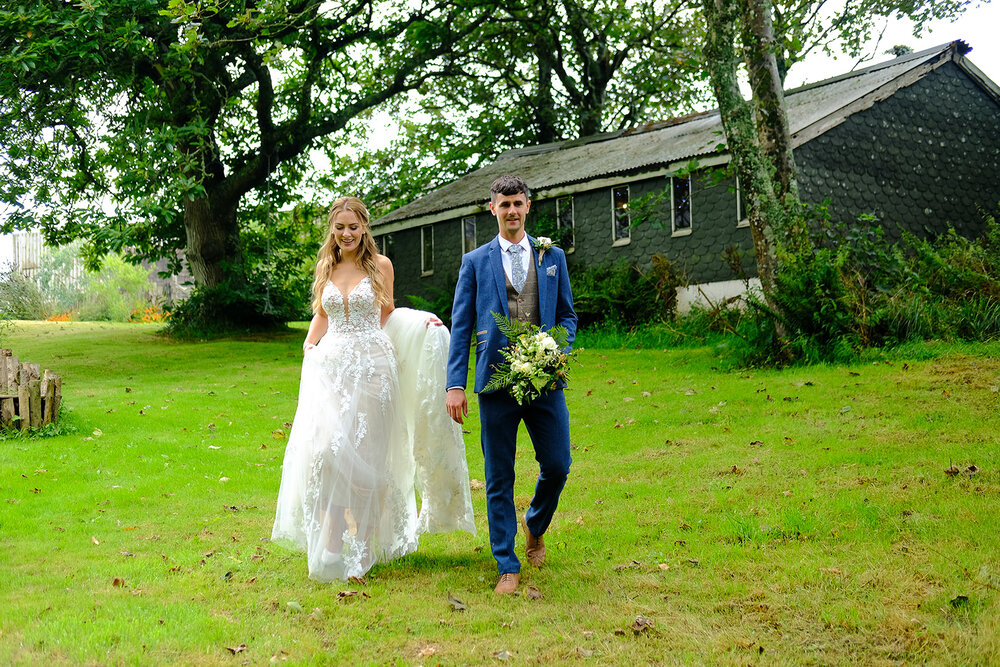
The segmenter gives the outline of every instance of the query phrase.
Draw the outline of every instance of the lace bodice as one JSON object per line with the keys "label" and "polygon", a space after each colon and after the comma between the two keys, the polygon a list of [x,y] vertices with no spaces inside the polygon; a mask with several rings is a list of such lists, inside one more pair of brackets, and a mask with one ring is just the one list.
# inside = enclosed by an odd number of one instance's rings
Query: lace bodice
{"label": "lace bodice", "polygon": [[348,293],[346,308],[343,294],[332,282],[328,282],[322,294],[322,305],[329,319],[328,331],[335,334],[361,334],[381,330],[381,311],[377,305],[374,290],[367,275]]}

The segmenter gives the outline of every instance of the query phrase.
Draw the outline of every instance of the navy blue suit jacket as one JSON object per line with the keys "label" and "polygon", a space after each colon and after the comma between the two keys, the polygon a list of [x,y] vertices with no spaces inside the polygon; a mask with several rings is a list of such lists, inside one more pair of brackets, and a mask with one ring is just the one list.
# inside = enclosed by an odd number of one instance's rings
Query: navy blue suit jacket
{"label": "navy blue suit jacket", "polygon": [[[496,365],[504,361],[500,351],[507,343],[507,338],[500,331],[491,313],[496,312],[509,317],[505,276],[501,256],[502,252],[498,237],[464,255],[459,273],[452,313],[452,328],[447,373],[447,387],[466,387],[471,340],[474,332],[476,355],[474,392],[479,393],[488,382]],[[538,285],[540,320],[543,330],[560,324],[568,330],[568,342],[571,347],[577,328],[577,317],[573,308],[572,294],[564,251],[554,246],[546,251],[539,266],[538,250],[534,248],[534,238],[528,237],[532,244],[531,260],[535,263]]]}

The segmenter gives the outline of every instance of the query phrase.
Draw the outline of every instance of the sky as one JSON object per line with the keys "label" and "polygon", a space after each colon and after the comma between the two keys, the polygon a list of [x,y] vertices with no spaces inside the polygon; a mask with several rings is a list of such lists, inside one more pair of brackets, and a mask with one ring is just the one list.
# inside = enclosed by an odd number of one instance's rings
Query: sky
{"label": "sky", "polygon": [[[973,49],[966,57],[995,83],[1000,84],[1000,39],[996,36],[1000,25],[1000,2],[988,4],[978,4],[973,0],[969,9],[955,22],[938,21],[930,23],[920,39],[912,37],[912,24],[906,20],[890,20],[885,22],[885,30],[879,45],[871,44],[866,53],[875,56],[861,63],[844,56],[832,58],[820,53],[811,54],[808,60],[796,65],[790,70],[786,83],[786,88],[793,88],[807,83],[811,83],[887,60],[892,57],[883,52],[895,45],[905,45],[920,51],[960,39],[969,44]],[[0,264],[10,260],[13,253],[11,236],[0,234]]]}

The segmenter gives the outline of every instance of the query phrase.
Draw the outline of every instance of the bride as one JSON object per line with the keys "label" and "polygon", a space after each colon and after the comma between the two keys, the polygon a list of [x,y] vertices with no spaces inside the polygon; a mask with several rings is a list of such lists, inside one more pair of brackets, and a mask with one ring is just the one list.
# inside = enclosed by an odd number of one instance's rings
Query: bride
{"label": "bride", "polygon": [[[400,557],[415,550],[419,533],[464,529],[475,533],[463,439],[459,427],[445,413],[445,370],[449,333],[432,314],[393,306],[393,268],[389,259],[377,253],[365,205],[355,197],[337,199],[329,213],[329,233],[319,253],[313,289],[313,317],[305,341],[299,400],[285,453],[272,540],[306,552],[309,577],[322,582],[363,576],[375,563]],[[419,491],[421,504],[418,514],[416,496]]]}

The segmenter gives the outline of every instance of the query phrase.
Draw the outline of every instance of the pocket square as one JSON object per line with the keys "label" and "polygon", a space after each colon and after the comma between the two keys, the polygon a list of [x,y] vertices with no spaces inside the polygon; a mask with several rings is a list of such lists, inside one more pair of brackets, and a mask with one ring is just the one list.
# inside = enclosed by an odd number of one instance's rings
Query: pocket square
{"label": "pocket square", "polygon": [[555,276],[557,271],[557,266],[554,265],[552,266],[547,267],[546,271],[546,275],[549,276]]}

